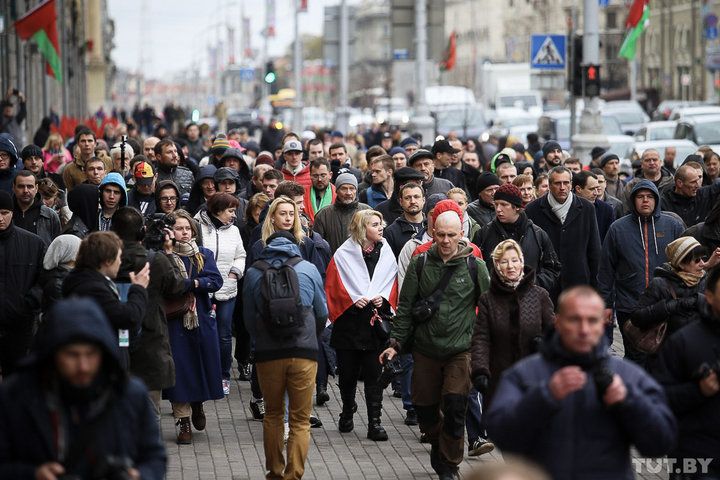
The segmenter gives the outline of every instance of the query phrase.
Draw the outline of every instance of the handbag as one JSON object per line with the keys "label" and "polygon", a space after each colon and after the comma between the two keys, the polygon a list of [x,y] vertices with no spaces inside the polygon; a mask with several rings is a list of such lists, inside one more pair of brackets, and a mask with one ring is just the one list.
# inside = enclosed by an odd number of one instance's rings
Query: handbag
{"label": "handbag", "polygon": [[[629,341],[636,350],[644,354],[655,354],[662,344],[667,334],[667,321],[664,321],[648,329],[643,330],[634,325],[630,319],[623,325],[623,331]],[[675,291],[671,288],[670,292],[673,299],[678,299]]]}
{"label": "handbag", "polygon": [[188,292],[169,299],[164,299],[164,308],[167,320],[182,320],[185,314],[191,310],[195,301],[194,292]]}

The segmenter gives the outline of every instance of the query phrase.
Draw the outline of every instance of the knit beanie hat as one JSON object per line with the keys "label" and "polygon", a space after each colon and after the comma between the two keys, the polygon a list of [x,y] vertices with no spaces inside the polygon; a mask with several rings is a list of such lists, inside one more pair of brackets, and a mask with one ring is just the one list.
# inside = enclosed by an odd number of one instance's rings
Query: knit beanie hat
{"label": "knit beanie hat", "polygon": [[675,269],[679,269],[680,265],[687,256],[690,253],[697,247],[702,245],[693,237],[688,236],[684,236],[678,238],[667,245],[665,252],[669,262]]}
{"label": "knit beanie hat", "polygon": [[617,154],[611,153],[605,153],[600,159],[600,168],[604,168],[608,162],[614,159],[619,161],[619,158]]}
{"label": "knit beanie hat", "polygon": [[274,157],[272,153],[268,151],[263,151],[258,154],[255,160],[255,166],[265,164],[274,167],[275,163]]}
{"label": "knit beanie hat", "polygon": [[0,210],[6,210],[13,211],[14,207],[12,197],[8,192],[4,191],[0,191]]}
{"label": "knit beanie hat", "polygon": [[345,184],[349,184],[353,186],[357,189],[358,185],[357,179],[354,174],[348,173],[341,173],[337,178],[335,182],[335,187],[338,188]]}
{"label": "knit beanie hat", "polygon": [[461,209],[457,203],[453,200],[445,199],[446,200],[441,200],[435,204],[431,217],[434,223],[440,214],[448,211],[452,211],[456,213],[459,217],[461,222],[463,221],[463,213]]}
{"label": "knit beanie hat", "polygon": [[494,200],[504,200],[517,207],[522,207],[522,195],[518,187],[510,183],[508,183],[503,185],[496,191],[494,196]]}
{"label": "knit beanie hat", "polygon": [[27,158],[34,157],[32,156],[43,158],[43,153],[41,148],[33,144],[29,144],[22,149],[21,153],[21,157],[24,162]]}
{"label": "knit beanie hat", "polygon": [[225,152],[230,146],[228,140],[224,134],[218,134],[211,147],[210,152],[212,154],[220,154]]}
{"label": "knit beanie hat", "polygon": [[477,191],[481,192],[488,187],[494,185],[500,185],[500,181],[498,177],[494,174],[489,172],[483,172],[478,178],[476,182]]}
{"label": "knit beanie hat", "polygon": [[562,149],[559,143],[553,140],[550,140],[545,143],[542,148],[543,156],[544,157],[546,157],[548,153],[554,150],[562,150]]}

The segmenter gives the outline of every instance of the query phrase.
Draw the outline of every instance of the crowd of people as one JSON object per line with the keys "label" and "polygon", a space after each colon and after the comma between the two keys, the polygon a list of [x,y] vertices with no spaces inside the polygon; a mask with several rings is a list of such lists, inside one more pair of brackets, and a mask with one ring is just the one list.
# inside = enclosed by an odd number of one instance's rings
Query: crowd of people
{"label": "crowd of people", "polygon": [[[206,425],[203,403],[232,395],[233,362],[253,393],[248,415],[262,422],[267,479],[300,479],[304,474],[311,428],[324,428],[312,406],[337,408],[339,432],[353,432],[360,381],[366,405],[368,440],[382,442],[392,436],[382,427],[383,395],[388,384],[405,409],[405,424],[430,445],[430,464],[441,480],[457,479],[461,460],[499,449],[537,463],[554,479],[632,479],[631,446],[645,456],[708,460],[703,471],[671,474],[677,479],[720,479],[720,356],[720,182],[709,173],[719,157],[707,146],[682,161],[677,170],[657,150],[645,150],[631,175],[621,176],[619,157],[597,146],[587,167],[556,144],[528,134],[527,147],[515,139],[423,139],[381,125],[357,135],[338,132],[284,132],[269,126],[258,142],[243,129],[211,134],[199,125],[175,121],[141,137],[138,129],[122,125],[104,141],[83,125],[67,141],[51,130],[42,144],[20,145],[12,130],[0,137],[0,478],[55,479],[67,474],[96,479],[117,468],[133,478],[164,478],[166,456],[159,432],[161,402],[169,400],[176,423],[177,444],[187,445]],[[615,329],[621,333],[627,361],[608,353]],[[329,404],[328,377],[336,375],[342,405]]]}

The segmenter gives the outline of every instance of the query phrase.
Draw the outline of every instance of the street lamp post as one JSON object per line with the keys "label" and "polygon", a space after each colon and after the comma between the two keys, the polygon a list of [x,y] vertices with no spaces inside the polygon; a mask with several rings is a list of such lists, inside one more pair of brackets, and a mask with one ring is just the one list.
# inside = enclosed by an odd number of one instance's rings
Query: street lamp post
{"label": "street lamp post", "polygon": [[432,143],[434,138],[434,122],[429,113],[426,101],[425,92],[427,85],[427,69],[426,65],[427,49],[427,23],[426,0],[415,0],[416,46],[416,56],[415,60],[416,78],[415,107],[414,117],[411,124],[414,131],[421,134],[424,143]]}
{"label": "street lamp post", "polygon": [[293,53],[294,59],[293,63],[295,92],[295,97],[293,109],[293,129],[299,134],[303,128],[303,102],[302,69],[302,48],[299,30],[299,19],[300,7],[299,0],[294,0],[295,12],[294,36],[295,37]]}

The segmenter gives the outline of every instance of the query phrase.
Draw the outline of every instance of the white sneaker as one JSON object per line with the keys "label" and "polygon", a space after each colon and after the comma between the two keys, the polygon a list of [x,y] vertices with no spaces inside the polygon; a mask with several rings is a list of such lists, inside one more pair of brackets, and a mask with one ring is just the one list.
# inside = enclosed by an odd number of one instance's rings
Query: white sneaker
{"label": "white sneaker", "polygon": [[289,423],[284,423],[284,442],[286,445],[289,437]]}
{"label": "white sneaker", "polygon": [[223,392],[226,396],[230,394],[230,384],[229,380],[227,380],[223,379],[222,382]]}

